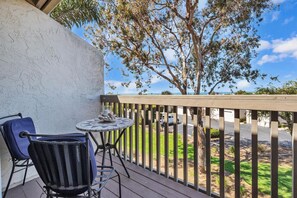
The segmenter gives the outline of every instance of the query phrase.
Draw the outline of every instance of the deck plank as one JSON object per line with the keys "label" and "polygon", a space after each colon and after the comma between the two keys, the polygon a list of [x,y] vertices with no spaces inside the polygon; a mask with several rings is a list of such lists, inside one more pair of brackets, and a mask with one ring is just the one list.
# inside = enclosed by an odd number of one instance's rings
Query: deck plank
{"label": "deck plank", "polygon": [[[146,170],[141,167],[134,164],[128,162],[124,162],[131,176],[130,180],[131,179],[134,180],[143,184],[144,182],[146,187],[158,192],[159,193],[160,191],[162,195],[166,197],[180,197],[201,198],[205,198],[209,197],[209,196],[190,188],[183,185],[172,180],[166,178],[148,170]],[[114,166],[119,172],[123,174],[124,175],[120,177],[122,178],[127,178],[123,168],[121,166],[119,159],[115,157],[113,157]],[[100,161],[101,163],[101,156],[99,155],[97,159],[99,163]],[[108,161],[106,157],[106,160],[109,164],[109,159]]]}
{"label": "deck plank", "polygon": [[[208,197],[208,196],[197,191],[152,172],[134,164],[128,162],[124,162],[132,178],[128,178],[118,158],[113,157],[114,166],[121,176],[122,188],[122,198],[162,198],[166,197],[175,198],[204,198]],[[33,180],[29,181],[23,186],[21,185],[9,190],[6,198],[34,198],[45,197],[38,183],[42,186],[44,185],[39,177]],[[113,198],[118,197],[119,193],[118,182],[117,176],[107,183],[101,194],[103,198]],[[97,161],[101,163],[101,158],[100,153],[97,157]],[[110,164],[108,158],[106,158],[106,165]]]}

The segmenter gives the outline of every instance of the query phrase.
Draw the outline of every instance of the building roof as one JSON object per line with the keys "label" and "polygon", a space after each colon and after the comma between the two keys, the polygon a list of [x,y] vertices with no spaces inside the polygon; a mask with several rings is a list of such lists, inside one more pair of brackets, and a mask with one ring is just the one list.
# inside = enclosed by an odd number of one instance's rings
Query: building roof
{"label": "building roof", "polygon": [[45,13],[47,14],[62,0],[25,0],[36,7]]}

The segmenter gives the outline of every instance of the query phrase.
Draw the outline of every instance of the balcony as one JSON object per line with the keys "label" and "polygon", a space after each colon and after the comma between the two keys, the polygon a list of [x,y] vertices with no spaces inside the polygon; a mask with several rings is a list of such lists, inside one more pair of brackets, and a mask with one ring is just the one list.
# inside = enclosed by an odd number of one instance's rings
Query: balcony
{"label": "balcony", "polygon": [[[123,193],[124,197],[204,197],[208,196],[221,197],[293,197],[297,195],[297,189],[291,186],[296,186],[297,176],[296,172],[297,160],[297,96],[282,95],[270,96],[128,96],[101,95],[101,105],[112,107],[117,115],[134,119],[136,124],[128,129],[120,142],[119,147],[120,154],[131,173],[131,179],[127,178],[119,163],[115,159],[117,168],[122,174],[124,188]],[[196,110],[202,110],[205,139],[203,145],[205,153],[205,172],[199,172],[199,147],[202,142],[198,134],[199,122],[196,115],[190,116],[189,108]],[[279,117],[283,112],[290,112],[293,126],[292,134],[280,129]],[[105,197],[113,197],[118,191],[113,180],[104,191]],[[31,182],[23,187],[18,187],[10,191],[11,195],[21,191],[25,193],[27,186],[35,185],[35,189],[40,190],[36,183]],[[269,128],[258,125],[264,114],[269,117]],[[246,117],[250,117],[250,123],[242,123],[241,112],[248,110]],[[211,138],[211,131],[217,127],[219,132],[217,138]],[[112,131],[112,139],[118,135],[118,131]],[[173,121],[169,123],[168,116],[173,117]],[[230,122],[230,111],[233,117]],[[218,120],[216,116],[214,112],[218,112]],[[161,126],[160,120],[164,120]]]}

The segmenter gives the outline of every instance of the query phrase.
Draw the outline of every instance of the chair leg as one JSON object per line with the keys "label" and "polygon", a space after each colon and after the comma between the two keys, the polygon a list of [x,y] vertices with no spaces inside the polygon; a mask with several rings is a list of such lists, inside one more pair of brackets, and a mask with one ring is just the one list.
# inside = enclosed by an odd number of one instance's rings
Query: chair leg
{"label": "chair leg", "polygon": [[5,198],[10,185],[11,181],[14,171],[15,167],[15,163],[13,159],[13,165],[10,176],[8,182],[8,183],[5,190],[3,197],[4,198]]}
{"label": "chair leg", "polygon": [[23,186],[25,184],[27,172],[29,163],[29,160],[27,160],[25,172],[23,180]]}
{"label": "chair leg", "polygon": [[119,189],[119,197],[121,198],[122,193],[121,192],[121,181],[119,173],[115,170],[116,173],[118,177]]}

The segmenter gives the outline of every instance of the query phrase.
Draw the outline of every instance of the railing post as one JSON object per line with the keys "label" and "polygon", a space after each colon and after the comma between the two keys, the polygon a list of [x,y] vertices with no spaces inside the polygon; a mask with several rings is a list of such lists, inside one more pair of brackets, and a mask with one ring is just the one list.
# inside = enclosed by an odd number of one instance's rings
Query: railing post
{"label": "railing post", "polygon": [[184,185],[187,186],[188,184],[188,141],[188,112],[187,114],[188,109],[187,107],[183,107],[183,175]]}
{"label": "railing post", "polygon": [[[129,160],[132,164],[133,160],[133,129],[132,131],[133,127],[132,125],[130,128],[129,126]],[[129,104],[129,118],[132,119],[133,119],[133,105],[131,104]]]}
{"label": "railing post", "polygon": [[198,184],[198,157],[199,159],[198,152],[198,128],[199,124],[198,115],[198,108],[196,107],[191,107],[196,109],[192,112],[196,112],[194,116],[193,125],[194,125],[193,136],[194,142],[193,140],[194,146],[193,144],[194,148],[194,187],[197,191],[199,189]]}
{"label": "railing post", "polygon": [[135,157],[136,165],[139,165],[139,105],[137,104],[135,104]]}
{"label": "railing post", "polygon": [[206,137],[206,146],[205,144],[206,150],[205,148],[206,152],[206,193],[209,197],[211,194],[211,148],[210,144],[211,134],[210,136],[211,123],[210,108],[206,108],[205,124],[206,132],[205,139]]}
{"label": "railing post", "polygon": [[240,197],[240,111],[239,109],[235,109],[234,112],[234,144],[235,152],[234,156],[235,168],[235,197]]}
{"label": "railing post", "polygon": [[165,177],[169,178],[169,138],[168,129],[169,131],[168,124],[168,106],[166,105],[164,109],[165,109],[163,123],[164,125],[165,123],[164,128],[164,143],[165,159],[164,157],[165,163]]}
{"label": "railing post", "polygon": [[252,135],[252,198],[257,198],[258,196],[258,141],[257,122],[258,124],[257,115],[257,111],[253,110],[251,111],[252,121],[251,131]]}
{"label": "railing post", "polygon": [[144,104],[142,104],[141,119],[142,117],[142,167],[145,168],[146,168],[146,133],[145,129],[146,125],[146,105]]}
{"label": "railing post", "polygon": [[152,105],[149,105],[149,111],[148,116],[149,124],[148,122],[149,130],[149,168],[151,172],[153,169],[153,133],[152,128],[153,130],[152,126],[153,120],[153,112]]}
{"label": "railing post", "polygon": [[271,111],[271,134],[270,132],[271,138],[271,197],[273,198],[277,198],[278,196],[278,112],[273,111],[272,113]]}
{"label": "railing post", "polygon": [[219,109],[219,137],[220,147],[219,145],[220,151],[220,187],[220,197],[223,198],[225,197],[225,161],[224,157],[225,153],[225,140],[224,142],[225,134],[224,135],[225,128],[224,113],[224,109]]}
{"label": "railing post", "polygon": [[160,153],[160,143],[161,145],[160,140],[160,105],[157,105],[156,108],[156,147],[157,163],[157,173],[160,174],[161,165],[160,164],[161,160]]}
{"label": "railing post", "polygon": [[292,151],[293,165],[292,170],[293,168],[292,175],[292,187],[293,185],[292,192],[292,196],[293,198],[297,198],[297,187],[296,189],[297,183],[297,112],[294,112],[293,115],[293,122],[292,139]]}
{"label": "railing post", "polygon": [[[127,129],[126,132],[122,135],[124,136],[123,139],[123,143],[124,141],[123,145],[124,149],[123,147],[124,159],[126,162],[127,158]],[[128,106],[126,102],[124,105],[124,113],[123,111],[124,116],[122,117],[127,118],[127,112],[128,114],[127,109]]]}
{"label": "railing post", "polygon": [[177,183],[178,179],[178,108],[179,107],[175,106],[173,108],[174,115],[173,124],[173,144],[174,160],[174,179]]}

